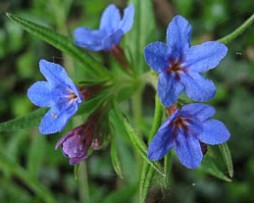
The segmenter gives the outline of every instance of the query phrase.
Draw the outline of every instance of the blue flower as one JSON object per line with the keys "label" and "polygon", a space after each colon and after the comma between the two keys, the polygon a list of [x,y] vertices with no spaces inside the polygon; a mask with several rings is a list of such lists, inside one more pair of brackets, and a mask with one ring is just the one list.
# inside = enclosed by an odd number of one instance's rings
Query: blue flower
{"label": "blue flower", "polygon": [[45,60],[40,60],[39,64],[41,73],[42,73],[48,81],[40,81],[33,84],[28,90],[27,94],[30,100],[36,105],[40,107],[51,107],[41,121],[39,128],[41,134],[49,134],[59,132],[63,129],[68,121],[76,112],[83,99],[83,97],[79,92],[77,87],[68,76],[66,72],[63,67],[57,64],[49,62]]}
{"label": "blue flower", "polygon": [[110,51],[116,45],[120,43],[122,36],[130,30],[133,24],[134,14],[134,6],[130,5],[124,10],[124,14],[122,20],[121,17],[120,12],[115,5],[111,4],[104,11],[101,18],[99,30],[92,30],[88,28],[84,27],[78,27],[74,32],[75,42],[77,46],[83,47],[93,51],[101,51],[99,50]]}
{"label": "blue flower", "polygon": [[226,142],[230,136],[229,132],[223,123],[215,119],[210,118],[215,112],[214,108],[210,106],[203,104],[190,104],[185,106],[181,109],[176,111],[164,122],[151,142],[148,149],[148,155],[149,159],[154,160],[159,160],[163,158],[172,148],[175,148],[176,154],[182,164],[188,168],[195,168],[199,167],[203,156],[201,147],[201,143],[212,145],[220,144]]}
{"label": "blue flower", "polygon": [[158,86],[158,94],[164,106],[168,107],[176,102],[179,95],[183,92],[194,101],[202,102],[207,101],[213,98],[216,92],[215,86],[213,82],[203,77],[201,73],[205,72],[217,66],[227,53],[227,47],[219,42],[213,41],[209,41],[197,46],[190,46],[190,38],[192,29],[187,20],[180,16],[176,16],[169,24],[167,31],[167,45],[161,42],[155,42],[150,44],[146,47],[144,52],[146,63],[155,71],[159,73]]}

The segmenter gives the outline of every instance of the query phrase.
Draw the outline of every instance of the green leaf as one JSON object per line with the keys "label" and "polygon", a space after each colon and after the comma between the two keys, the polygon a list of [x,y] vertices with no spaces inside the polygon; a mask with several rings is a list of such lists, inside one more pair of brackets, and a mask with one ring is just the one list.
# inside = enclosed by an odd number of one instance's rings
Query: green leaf
{"label": "green leaf", "polygon": [[86,71],[90,73],[92,77],[101,79],[102,78],[107,78],[109,75],[109,71],[106,69],[99,63],[89,55],[80,50],[77,46],[74,45],[72,41],[71,41],[65,36],[55,32],[52,30],[46,27],[37,24],[19,17],[13,14],[7,13],[8,18],[22,26],[25,30],[34,35],[40,38],[51,45],[67,54],[75,60],[82,67],[86,68]]}
{"label": "green leaf", "polygon": [[233,177],[234,173],[232,159],[230,151],[228,147],[227,143],[223,143],[225,144],[219,145],[219,147],[220,151],[226,164],[228,171],[230,179],[231,178]]}
{"label": "green leaf", "polygon": [[202,161],[202,167],[200,167],[200,170],[210,174],[218,178],[228,182],[231,182],[231,179],[229,178],[221,172],[221,171],[217,166],[214,161],[210,156],[204,156],[203,160]]}
{"label": "green leaf", "polygon": [[129,57],[132,61],[132,65],[136,74],[140,74],[146,71],[147,66],[145,66],[144,55],[144,49],[146,45],[150,42],[155,40],[156,34],[155,35],[156,30],[154,14],[153,9],[153,1],[151,0],[130,0],[129,3],[133,3],[135,7],[134,25],[130,32],[126,34],[125,41],[125,47],[130,51],[130,55]]}
{"label": "green leaf", "polygon": [[[154,173],[154,169],[151,165],[146,162],[144,162],[141,173],[141,178],[139,188],[139,201],[140,203],[144,203],[151,184]],[[163,113],[163,107],[158,97],[158,95],[156,95],[155,100],[155,109],[153,122],[149,137],[148,139],[150,144],[150,142],[156,133],[160,125],[161,125]],[[169,174],[167,169],[169,168],[167,164],[166,166],[164,163],[164,173],[166,177],[164,178],[166,178],[168,174]],[[164,159],[167,160],[169,159]]]}
{"label": "green leaf", "polygon": [[21,167],[15,162],[14,162],[7,158],[5,154],[3,154],[0,150],[0,169],[2,170],[6,170],[18,177],[22,182],[26,184],[28,188],[30,188],[36,192],[44,202],[51,203],[55,202],[55,201],[50,192],[36,179],[31,176],[25,169]]}
{"label": "green leaf", "polygon": [[0,132],[9,131],[14,131],[18,130],[31,128],[39,125],[40,121],[46,112],[47,109],[44,108],[40,108],[26,115],[9,121],[2,123],[0,123]]}
{"label": "green leaf", "polygon": [[152,182],[152,179],[154,175],[154,168],[149,164],[145,162],[142,168],[141,175],[141,177],[139,187],[139,203],[145,203],[146,197],[149,190],[150,186]]}
{"label": "green leaf", "polygon": [[133,145],[139,153],[143,159],[147,162],[158,172],[163,176],[165,176],[165,175],[162,170],[158,162],[152,161],[148,159],[147,154],[147,148],[141,139],[135,132],[132,127],[131,127],[127,121],[127,120],[124,119],[123,122],[124,125],[126,130],[128,133],[131,141]]}
{"label": "green leaf", "polygon": [[141,139],[135,132],[126,119],[124,119],[120,113],[118,111],[115,106],[113,109],[113,111],[118,120],[120,121],[119,124],[123,125],[124,128],[127,134],[128,135],[133,146],[145,161],[151,165],[155,170],[163,176],[165,176],[161,167],[159,163],[154,161],[149,160],[147,156],[147,148],[143,141]]}
{"label": "green leaf", "polygon": [[111,158],[113,166],[113,167],[115,171],[120,177],[121,178],[123,179],[123,174],[120,161],[119,158],[117,149],[116,145],[116,141],[115,139],[117,138],[112,138],[111,143]]}

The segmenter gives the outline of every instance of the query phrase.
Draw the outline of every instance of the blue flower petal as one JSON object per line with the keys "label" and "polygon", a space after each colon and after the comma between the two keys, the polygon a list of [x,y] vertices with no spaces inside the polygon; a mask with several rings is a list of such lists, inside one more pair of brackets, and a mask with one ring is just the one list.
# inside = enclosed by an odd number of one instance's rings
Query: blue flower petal
{"label": "blue flower petal", "polygon": [[68,105],[66,103],[64,107],[60,107],[61,109],[57,106],[52,107],[45,115],[42,119],[39,128],[39,130],[41,134],[50,134],[59,132],[63,129],[70,118],[75,114],[78,109],[78,105],[76,104]]}
{"label": "blue flower petal", "polygon": [[119,24],[121,20],[121,16],[119,11],[117,7],[113,4],[110,4],[104,11],[101,18],[100,25],[100,30],[102,30],[106,31],[107,34],[111,34],[116,31],[119,27]]}
{"label": "blue flower petal", "polygon": [[133,25],[134,17],[135,8],[133,4],[130,5],[126,8],[124,10],[124,14],[123,18],[120,23],[119,28],[120,29],[125,33],[126,33],[131,29]]}
{"label": "blue flower petal", "polygon": [[173,104],[177,101],[179,95],[183,92],[184,88],[182,84],[174,78],[175,77],[171,74],[160,73],[158,80],[158,95],[161,100],[162,104],[167,107]]}
{"label": "blue flower petal", "polygon": [[229,131],[223,123],[217,120],[213,119],[209,119],[203,123],[203,127],[204,127],[203,131],[198,137],[199,140],[204,143],[212,145],[221,144],[225,142],[229,139],[230,135]]}
{"label": "blue flower petal", "polygon": [[167,30],[167,42],[169,47],[180,55],[178,56],[181,57],[183,52],[186,50],[188,50],[190,46],[190,38],[192,31],[191,25],[190,25],[186,19],[181,16],[175,16],[169,24]]}
{"label": "blue flower petal", "polygon": [[181,112],[182,114],[186,112],[192,116],[193,117],[197,119],[202,122],[206,120],[215,114],[215,109],[212,107],[208,105],[204,104],[189,104],[185,106],[181,109]]}
{"label": "blue flower petal", "polygon": [[172,127],[169,124],[174,117],[176,115],[174,114],[166,120],[162,126],[159,129],[157,133],[152,140],[149,145],[148,150],[148,158],[151,160],[159,160],[163,158],[174,146],[174,136]]}
{"label": "blue flower petal", "polygon": [[186,66],[189,71],[202,72],[204,72],[217,66],[227,53],[227,48],[224,44],[217,42],[213,41],[215,42],[206,42],[200,45],[194,46],[193,45],[185,55],[186,59],[185,60],[184,66]]}
{"label": "blue flower petal", "polygon": [[145,47],[144,54],[145,59],[147,64],[155,71],[160,73],[161,72],[167,67],[169,66],[169,62],[166,59],[167,46],[164,43],[160,42],[153,42],[155,43],[151,43]]}
{"label": "blue flower petal", "polygon": [[54,63],[49,62],[45,60],[40,60],[39,64],[41,73],[43,74],[49,83],[49,84],[53,86],[61,89],[61,87],[66,90],[68,90],[68,89],[74,92],[77,97],[79,94],[76,86],[69,77],[64,69],[61,65]]}
{"label": "blue flower petal", "polygon": [[216,92],[216,88],[213,82],[212,81],[207,79],[198,73],[192,72],[187,73],[189,74],[182,74],[180,79],[185,88],[185,92],[187,96],[194,100],[199,102],[203,102],[208,101],[214,97]]}
{"label": "blue flower petal", "polygon": [[103,49],[102,44],[102,39],[104,36],[106,34],[99,30],[92,30],[84,27],[80,27],[76,29],[75,30],[73,34],[73,35],[75,39],[75,44],[78,46],[82,47],[87,48],[93,51],[98,51]]}
{"label": "blue flower petal", "polygon": [[122,30],[119,30],[117,31],[103,39],[102,42],[103,46],[103,50],[107,51],[111,50],[113,46],[119,44],[120,41],[123,35],[124,34]]}
{"label": "blue flower petal", "polygon": [[183,134],[183,132],[179,132],[177,137],[176,139],[175,146],[176,154],[182,164],[188,168],[193,169],[199,167],[202,160],[203,155],[201,149],[200,144],[197,138],[193,136]]}
{"label": "blue flower petal", "polygon": [[41,107],[50,107],[54,102],[52,96],[52,88],[49,84],[48,82],[44,82],[40,81],[35,83],[28,89],[27,94],[27,95],[32,102],[34,104]]}

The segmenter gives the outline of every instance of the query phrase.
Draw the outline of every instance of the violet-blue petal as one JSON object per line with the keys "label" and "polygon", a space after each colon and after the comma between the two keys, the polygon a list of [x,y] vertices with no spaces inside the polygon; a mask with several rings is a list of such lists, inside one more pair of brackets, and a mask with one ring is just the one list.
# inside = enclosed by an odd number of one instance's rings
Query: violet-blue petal
{"label": "violet-blue petal", "polygon": [[135,8],[133,4],[130,5],[126,8],[124,10],[124,14],[119,26],[119,30],[120,29],[125,33],[126,33],[131,29],[133,25],[134,17]]}
{"label": "violet-blue petal", "polygon": [[216,91],[216,88],[214,84],[211,80],[207,79],[198,73],[192,72],[187,73],[189,74],[182,74],[181,77],[181,82],[184,86],[186,95],[195,101],[202,102],[208,101],[212,99],[215,95]]}
{"label": "violet-blue petal", "polygon": [[201,121],[202,122],[206,120],[215,114],[215,109],[211,106],[204,104],[198,104],[192,103],[194,104],[189,104],[184,106],[181,110],[182,113],[186,112],[192,116],[190,117],[193,117]]}
{"label": "violet-blue petal", "polygon": [[217,120],[213,119],[209,119],[203,123],[203,127],[204,127],[203,131],[198,137],[199,140],[204,143],[212,145],[221,144],[225,142],[229,139],[230,135],[229,131],[223,123]]}
{"label": "violet-blue petal", "polygon": [[184,88],[182,84],[176,80],[172,74],[166,74],[162,72],[163,73],[160,73],[158,80],[158,95],[161,100],[162,104],[167,107],[173,104],[177,101],[179,95],[183,92]]}
{"label": "violet-blue petal", "polygon": [[64,69],[61,65],[55,63],[49,62],[45,60],[40,60],[39,64],[41,73],[42,73],[49,83],[50,85],[55,86],[61,86],[67,88],[69,87],[76,95],[78,95],[78,91],[76,86],[75,85],[69,77]]}
{"label": "violet-blue petal", "polygon": [[65,106],[60,106],[62,107],[56,106],[58,105],[52,107],[45,115],[42,119],[39,128],[39,130],[41,134],[51,134],[59,132],[63,129],[68,121],[76,112],[78,108],[78,105],[74,104],[73,105],[69,105],[65,104]]}
{"label": "violet-blue petal", "polygon": [[59,147],[60,146],[68,139],[70,139],[68,138],[74,135],[70,133],[67,133],[67,134],[61,137],[57,142],[55,146],[55,150],[57,150]]}
{"label": "violet-blue petal", "polygon": [[202,160],[203,155],[201,149],[200,144],[197,138],[193,136],[188,136],[190,135],[183,134],[183,132],[179,132],[177,137],[176,139],[175,146],[176,154],[181,163],[188,168],[193,169],[199,167]]}
{"label": "violet-blue petal", "polygon": [[144,54],[145,59],[147,64],[155,71],[159,73],[163,71],[164,71],[165,68],[169,66],[169,62],[166,59],[167,47],[164,43],[160,42],[153,42],[155,43],[151,43],[145,47]]}
{"label": "violet-blue petal", "polygon": [[100,26],[100,30],[104,30],[108,33],[106,34],[111,34],[111,33],[116,31],[118,28],[121,18],[120,12],[118,8],[113,4],[110,4],[103,12],[102,16],[101,17]]}
{"label": "violet-blue petal", "polygon": [[97,51],[102,49],[102,39],[104,36],[106,34],[99,30],[92,30],[84,27],[80,27],[76,29],[75,30],[73,34],[73,35],[75,39],[75,43],[76,45],[81,47],[88,48],[93,51]]}
{"label": "violet-blue petal", "polygon": [[34,104],[41,107],[50,107],[54,102],[52,96],[52,88],[48,82],[40,81],[35,83],[28,89],[27,94],[27,95],[32,102]]}
{"label": "violet-blue petal", "polygon": [[209,70],[219,65],[220,61],[224,58],[227,53],[227,48],[224,44],[214,41],[209,41],[211,42],[206,42],[200,45],[194,46],[193,46],[189,49],[185,55],[186,59],[185,60],[184,66],[186,66],[189,71],[200,72],[204,72]]}
{"label": "violet-blue petal", "polygon": [[149,145],[148,150],[148,158],[151,160],[159,160],[163,158],[174,146],[174,136],[172,128],[169,124],[171,119],[172,118],[168,118],[164,123],[159,129],[157,133],[152,140]]}
{"label": "violet-blue petal", "polygon": [[184,51],[189,49],[190,45],[190,38],[192,31],[191,25],[190,25],[186,19],[181,16],[177,15],[179,16],[175,16],[169,24],[167,30],[167,42],[168,46],[172,48],[172,50],[174,50],[181,55]]}
{"label": "violet-blue petal", "polygon": [[62,145],[62,150],[65,156],[69,157],[70,158],[76,158],[85,157],[86,155],[87,149],[84,149],[84,147],[82,143],[81,136],[79,136],[73,135],[75,136],[68,137],[68,138]]}
{"label": "violet-blue petal", "polygon": [[118,45],[123,35],[124,34],[122,30],[117,30],[117,31],[106,37],[102,40],[103,48],[103,50],[108,51],[112,49],[112,46],[116,45],[117,43]]}

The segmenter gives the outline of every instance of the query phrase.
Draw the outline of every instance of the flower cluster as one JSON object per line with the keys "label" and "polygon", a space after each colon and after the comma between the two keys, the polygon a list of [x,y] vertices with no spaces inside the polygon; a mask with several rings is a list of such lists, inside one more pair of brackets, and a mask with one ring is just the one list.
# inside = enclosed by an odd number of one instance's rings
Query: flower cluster
{"label": "flower cluster", "polygon": [[[169,107],[177,102],[179,95],[184,92],[189,97],[195,101],[201,102],[208,101],[214,97],[216,90],[214,83],[202,76],[202,73],[216,67],[225,56],[227,52],[227,47],[219,42],[213,41],[206,42],[200,45],[194,46],[190,46],[190,38],[192,29],[188,21],[181,16],[176,16],[169,24],[167,31],[167,44],[160,42],[155,42],[148,45],[144,51],[145,60],[150,67],[159,74],[158,83],[158,95],[162,103],[165,107]],[[176,151],[176,154],[183,165],[189,168],[195,168],[199,167],[203,156],[201,148],[202,143],[214,145],[226,142],[229,138],[230,134],[224,124],[219,121],[209,118],[216,112],[213,108],[207,105],[201,104],[189,104],[180,109],[175,109],[169,117],[159,129],[157,133],[151,142],[148,149],[148,157],[152,160],[160,160],[174,147]]]}
{"label": "flower cluster", "polygon": [[[158,79],[158,95],[163,105],[167,108],[172,110],[169,116],[159,129],[148,147],[148,158],[152,160],[160,160],[173,148],[175,148],[176,154],[183,165],[189,168],[196,168],[200,166],[203,157],[202,146],[205,144],[214,145],[226,142],[230,138],[230,133],[222,122],[211,118],[215,113],[214,107],[203,104],[189,104],[180,108],[177,107],[177,102],[180,94],[185,93],[188,97],[197,102],[203,102],[211,100],[214,96],[216,92],[216,88],[213,82],[204,77],[202,73],[216,67],[225,56],[227,52],[227,47],[219,42],[211,41],[195,46],[190,46],[190,38],[192,29],[188,21],[181,16],[176,16],[169,24],[167,31],[167,44],[160,42],[155,42],[146,46],[144,52],[144,56],[147,63],[151,68],[159,74]],[[39,128],[41,134],[49,134],[61,132],[69,120],[77,111],[81,103],[86,101],[87,97],[92,96],[91,92],[83,91],[90,88],[90,91],[100,91],[90,87],[86,88],[76,86],[69,77],[62,66],[42,59],[39,64],[41,73],[44,75],[47,81],[41,81],[37,82],[30,87],[27,94],[30,100],[37,106],[50,108],[41,121]],[[77,28],[74,32],[75,44],[80,47],[86,48],[92,51],[107,51],[117,58],[120,63],[125,68],[129,68],[124,54],[120,46],[120,42],[124,34],[130,30],[133,24],[134,14],[134,6],[131,4],[125,9],[122,17],[115,5],[111,4],[104,11],[101,18],[99,29],[94,30],[84,27]],[[81,125],[73,129],[59,140],[56,145],[56,149],[61,145],[63,154],[70,159],[69,164],[76,164],[88,157],[89,148],[98,148],[98,140],[99,134],[98,120],[100,120],[101,112],[92,112],[94,113]]]}
{"label": "flower cluster", "polygon": [[[77,111],[81,103],[83,102],[94,93],[98,91],[98,89],[91,87],[84,88],[76,86],[69,77],[63,67],[58,64],[46,61],[47,60],[40,60],[39,64],[41,73],[44,75],[47,81],[40,81],[33,84],[28,90],[27,94],[29,98],[36,106],[43,107],[51,107],[42,119],[39,128],[40,134],[51,134],[61,132],[69,120]],[[130,30],[133,24],[134,12],[134,6],[130,5],[125,9],[122,19],[121,18],[120,12],[115,5],[111,4],[105,10],[102,15],[99,30],[93,30],[83,27],[78,28],[74,31],[75,43],[78,46],[86,48],[93,51],[101,51],[99,50],[109,51],[118,56],[120,56],[120,60],[124,63],[123,54],[119,44],[124,34]],[[97,113],[96,116],[92,116],[83,124],[73,129],[59,140],[56,145],[56,150],[60,145],[62,148],[63,154],[70,159],[69,164],[77,164],[88,156],[88,151],[90,147],[97,149],[100,143],[99,144],[98,136],[93,135],[96,133],[99,135],[95,126],[97,123]]]}

